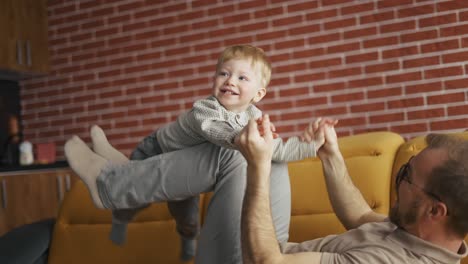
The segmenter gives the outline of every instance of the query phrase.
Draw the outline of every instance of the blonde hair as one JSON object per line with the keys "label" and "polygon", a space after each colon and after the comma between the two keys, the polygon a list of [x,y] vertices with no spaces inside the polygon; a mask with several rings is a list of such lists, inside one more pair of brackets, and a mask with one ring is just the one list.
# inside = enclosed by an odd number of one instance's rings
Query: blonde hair
{"label": "blonde hair", "polygon": [[270,81],[271,75],[271,65],[266,55],[262,49],[255,47],[251,45],[235,45],[227,48],[222,52],[218,59],[216,69],[218,72],[222,65],[222,64],[232,59],[251,59],[252,67],[259,69],[259,76],[261,79],[261,83],[264,88],[266,88]]}

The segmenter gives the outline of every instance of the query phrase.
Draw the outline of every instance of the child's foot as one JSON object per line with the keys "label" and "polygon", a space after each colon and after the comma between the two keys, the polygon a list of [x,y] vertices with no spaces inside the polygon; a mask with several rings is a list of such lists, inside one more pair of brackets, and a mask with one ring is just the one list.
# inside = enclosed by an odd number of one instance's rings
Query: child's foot
{"label": "child's foot", "polygon": [[91,137],[93,144],[93,150],[99,155],[103,157],[109,161],[113,163],[120,164],[125,164],[130,160],[126,156],[117,150],[109,143],[103,130],[97,125],[93,125],[90,131]]}
{"label": "child's foot", "polygon": [[107,160],[96,154],[77,136],[73,136],[72,138],[67,141],[64,148],[66,157],[70,166],[74,170],[87,186],[94,204],[99,208],[104,209],[104,207],[98,193],[96,179],[100,173],[102,169],[106,166]]}

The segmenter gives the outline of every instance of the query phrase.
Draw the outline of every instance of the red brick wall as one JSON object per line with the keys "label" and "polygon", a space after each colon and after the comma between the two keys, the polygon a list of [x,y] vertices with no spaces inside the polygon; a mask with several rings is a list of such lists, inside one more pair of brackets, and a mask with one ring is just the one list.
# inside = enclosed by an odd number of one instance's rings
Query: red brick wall
{"label": "red brick wall", "polygon": [[156,128],[176,118],[178,114],[190,108],[194,100],[209,96],[216,57],[225,46],[240,43],[250,43],[264,49],[270,57],[274,67],[272,81],[265,98],[259,107],[272,116],[281,135],[287,137],[299,132],[316,116],[333,116],[340,120],[338,131],[342,135],[381,130],[399,132],[407,138],[433,131],[460,131],[468,128],[468,62],[468,1],[387,0],[379,1],[355,0],[282,1],[276,0],[244,1],[109,1],[67,1],[51,0],[49,4],[49,36],[51,72],[47,77],[22,82],[22,99],[24,130],[26,137],[35,143],[52,141],[59,145],[59,155],[64,141],[75,133],[88,140],[88,129],[93,124],[99,124],[106,130],[112,143],[128,154],[138,140]]}

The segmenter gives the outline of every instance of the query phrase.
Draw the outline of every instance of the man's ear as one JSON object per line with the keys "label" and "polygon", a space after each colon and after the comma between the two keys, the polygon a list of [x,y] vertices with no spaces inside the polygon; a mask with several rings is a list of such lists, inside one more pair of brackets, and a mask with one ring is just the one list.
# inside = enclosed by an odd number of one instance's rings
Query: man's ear
{"label": "man's ear", "polygon": [[260,88],[257,92],[255,96],[252,100],[253,103],[256,103],[260,101],[266,94],[266,88]]}
{"label": "man's ear", "polygon": [[446,216],[447,214],[448,216],[448,209],[445,203],[437,201],[433,203],[432,208],[430,213],[432,217],[437,217],[437,218]]}

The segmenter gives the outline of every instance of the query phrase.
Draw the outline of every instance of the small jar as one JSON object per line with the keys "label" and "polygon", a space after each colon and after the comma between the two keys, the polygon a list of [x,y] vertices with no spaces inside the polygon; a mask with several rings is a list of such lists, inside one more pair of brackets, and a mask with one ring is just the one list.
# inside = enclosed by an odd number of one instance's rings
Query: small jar
{"label": "small jar", "polygon": [[20,145],[19,147],[20,157],[19,161],[20,165],[29,165],[33,164],[34,160],[33,152],[33,148],[32,144],[28,141],[23,141]]}

